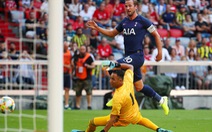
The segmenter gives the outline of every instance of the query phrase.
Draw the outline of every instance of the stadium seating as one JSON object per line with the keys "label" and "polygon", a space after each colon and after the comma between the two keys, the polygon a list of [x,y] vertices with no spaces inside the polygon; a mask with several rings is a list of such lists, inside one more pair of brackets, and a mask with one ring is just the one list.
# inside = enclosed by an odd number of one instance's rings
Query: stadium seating
{"label": "stadium seating", "polygon": [[176,45],[175,44],[176,38],[175,37],[171,37],[169,38],[170,40],[170,46]]}
{"label": "stadium seating", "polygon": [[183,36],[183,31],[179,29],[171,29],[169,30],[170,36],[171,37],[173,37],[178,38]]}
{"label": "stadium seating", "polygon": [[0,29],[2,34],[4,35],[5,39],[8,37],[16,37],[16,36],[9,27],[9,23],[5,22],[1,17],[0,19]]}
{"label": "stadium seating", "polygon": [[157,29],[158,32],[161,38],[165,38],[169,37],[169,34],[167,30],[165,29]]}
{"label": "stadium seating", "polygon": [[[5,40],[8,38],[16,38],[17,37],[15,33],[13,33],[13,32],[10,26],[11,26],[11,24],[7,22],[2,18],[0,16],[0,29],[2,34],[5,38]],[[19,42],[15,41],[17,42],[14,41],[14,42],[16,46],[16,50],[20,50],[20,46]],[[7,42],[6,40],[7,44],[8,49],[9,47],[9,43],[12,42],[8,40]],[[22,46],[23,48],[23,45]]]}
{"label": "stadium seating", "polygon": [[[190,38],[184,37],[178,37],[179,40],[180,38],[181,44],[182,45],[185,47],[187,47],[190,41]],[[170,44],[171,46],[175,45],[176,38],[174,37],[170,37]]]}
{"label": "stadium seating", "polygon": [[189,41],[190,43],[190,38],[186,37],[181,37],[179,38],[181,42],[181,43],[184,47],[188,47]]}

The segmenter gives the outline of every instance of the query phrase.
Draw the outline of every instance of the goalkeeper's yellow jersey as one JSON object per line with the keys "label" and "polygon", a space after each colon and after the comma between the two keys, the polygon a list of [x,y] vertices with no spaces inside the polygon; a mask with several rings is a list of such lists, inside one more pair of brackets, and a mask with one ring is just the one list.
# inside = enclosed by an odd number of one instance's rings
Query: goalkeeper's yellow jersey
{"label": "goalkeeper's yellow jersey", "polygon": [[124,82],[122,86],[116,89],[113,98],[113,105],[111,114],[114,115],[118,115],[119,117],[119,121],[129,123],[136,124],[139,120],[141,116],[140,117],[140,113],[137,101],[136,101],[134,92],[133,75],[134,74],[132,70],[127,70],[125,73],[124,78]]}

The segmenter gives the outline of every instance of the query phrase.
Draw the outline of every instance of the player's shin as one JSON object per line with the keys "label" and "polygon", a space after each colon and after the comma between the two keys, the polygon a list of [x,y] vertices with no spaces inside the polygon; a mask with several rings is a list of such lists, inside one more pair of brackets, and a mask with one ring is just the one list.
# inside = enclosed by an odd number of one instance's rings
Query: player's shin
{"label": "player's shin", "polygon": [[149,97],[151,97],[159,102],[164,111],[164,114],[167,115],[169,114],[168,99],[167,97],[162,97],[158,94],[148,85],[144,85],[143,89],[139,92],[145,93],[143,94]]}
{"label": "player's shin", "polygon": [[93,119],[89,121],[89,124],[87,130],[86,128],[86,132],[94,132],[96,129],[96,125],[95,127],[94,123]]}
{"label": "player's shin", "polygon": [[141,120],[136,124],[142,125],[146,127],[156,131],[159,127],[151,121],[149,119],[145,118],[142,117]]}
{"label": "player's shin", "polygon": [[141,92],[145,95],[154,99],[158,102],[160,103],[161,99],[161,96],[155,92],[153,88],[152,88],[148,85],[143,85],[145,86],[141,89],[143,90],[138,91]]}

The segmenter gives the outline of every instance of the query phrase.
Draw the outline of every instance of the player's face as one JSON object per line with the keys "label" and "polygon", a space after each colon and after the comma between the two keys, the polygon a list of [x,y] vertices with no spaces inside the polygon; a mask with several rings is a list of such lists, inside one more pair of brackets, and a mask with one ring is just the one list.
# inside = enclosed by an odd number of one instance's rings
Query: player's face
{"label": "player's face", "polygon": [[122,85],[120,83],[123,81],[120,79],[121,78],[117,76],[117,74],[112,73],[110,77],[110,83],[111,87],[116,88],[118,88]]}
{"label": "player's face", "polygon": [[133,0],[126,0],[125,3],[125,10],[128,16],[132,16],[136,11],[137,10],[137,6],[135,6]]}

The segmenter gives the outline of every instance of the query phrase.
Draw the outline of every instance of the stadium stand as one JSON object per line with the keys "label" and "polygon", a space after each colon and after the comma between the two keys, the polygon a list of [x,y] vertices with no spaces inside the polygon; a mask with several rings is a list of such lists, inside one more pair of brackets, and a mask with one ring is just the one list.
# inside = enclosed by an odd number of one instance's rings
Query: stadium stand
{"label": "stadium stand", "polygon": [[166,38],[169,37],[169,33],[168,30],[164,29],[157,29],[157,30],[159,34],[162,38]]}
{"label": "stadium stand", "polygon": [[179,29],[171,29],[169,30],[170,36],[171,37],[173,37],[178,38],[183,36],[183,31]]}

